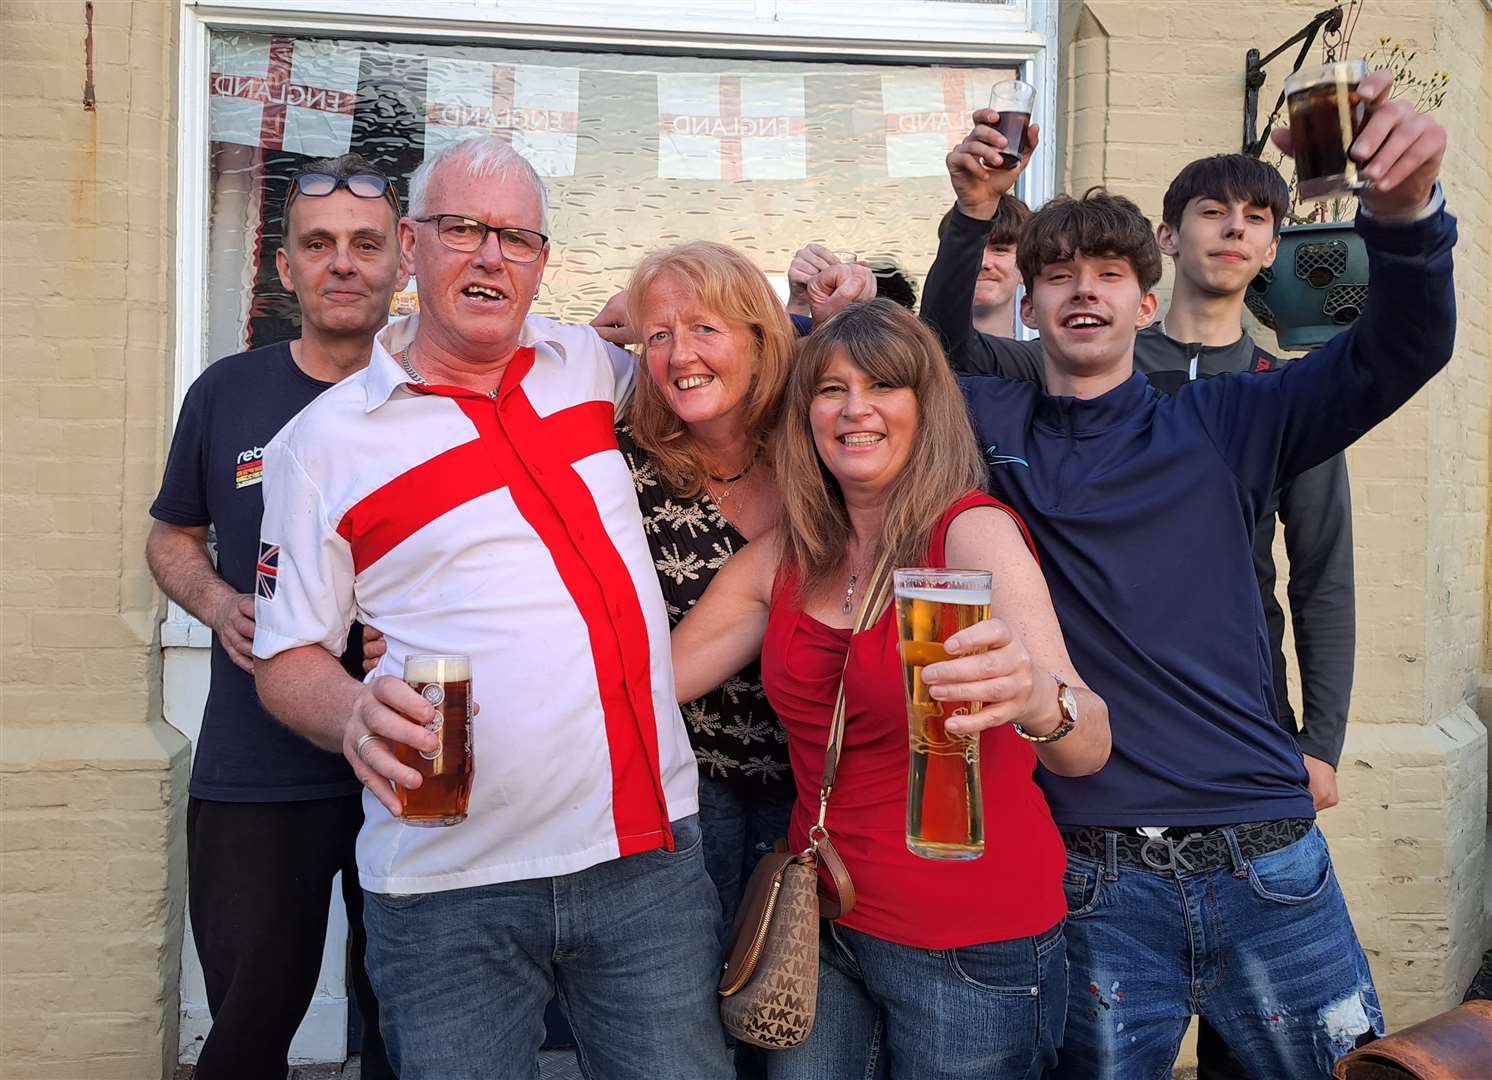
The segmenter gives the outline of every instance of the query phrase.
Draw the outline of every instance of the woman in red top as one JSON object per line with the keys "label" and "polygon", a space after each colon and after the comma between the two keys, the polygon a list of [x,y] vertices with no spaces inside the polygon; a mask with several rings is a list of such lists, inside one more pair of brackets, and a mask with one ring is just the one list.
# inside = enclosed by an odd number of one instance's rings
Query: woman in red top
{"label": "woman in red top", "polygon": [[[823,926],[818,1007],[814,1030],[802,1046],[768,1055],[773,1080],[1036,1078],[1055,1061],[1066,1009],[1065,949],[1062,936],[1064,848],[1032,774],[1037,763],[1068,776],[1100,769],[1109,752],[1107,709],[1074,672],[1023,526],[1011,511],[978,490],[985,475],[960,392],[932,335],[916,318],[886,300],[855,306],[814,329],[792,373],[773,459],[785,506],[784,521],[729,561],[673,636],[680,699],[696,698],[760,653],[766,694],[785,726],[798,793],[788,837],[793,850],[807,847],[807,829],[816,819],[826,739],[842,665],[847,699],[847,732],[826,826],[856,885],[858,903],[847,916]],[[911,854],[904,839],[909,737],[893,610],[890,605],[867,632],[851,639],[856,607],[883,552],[894,566],[945,566],[993,570],[992,618],[950,639],[955,655],[985,648],[985,682],[933,688],[934,697],[990,703],[970,716],[947,720],[947,730],[979,734],[986,818],[984,855],[969,861],[930,861]],[[1058,698],[1064,684],[1075,692],[1077,723],[1054,742],[1032,742],[1067,726]]]}

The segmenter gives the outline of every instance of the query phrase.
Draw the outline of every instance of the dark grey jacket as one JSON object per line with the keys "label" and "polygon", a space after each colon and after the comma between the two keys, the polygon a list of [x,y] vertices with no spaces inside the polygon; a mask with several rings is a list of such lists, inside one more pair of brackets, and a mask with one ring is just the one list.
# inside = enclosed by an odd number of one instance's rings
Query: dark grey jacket
{"label": "dark grey jacket", "polygon": [[[1277,713],[1281,725],[1295,735],[1301,752],[1336,766],[1344,742],[1354,670],[1355,638],[1355,598],[1350,493],[1344,457],[1339,455],[1286,481],[1256,524],[1254,559],[1271,644]],[[921,315],[941,335],[953,368],[961,374],[992,374],[1044,383],[1040,342],[991,337],[972,329],[973,294],[989,224],[955,212],[925,282]],[[1193,379],[1231,373],[1273,370],[1284,362],[1261,349],[1244,333],[1233,345],[1217,347],[1183,343],[1166,336],[1159,325],[1151,325],[1137,335],[1134,365],[1161,391],[1174,394]],[[1275,595],[1276,571],[1273,556],[1276,516],[1282,524],[1291,577],[1287,589],[1303,692],[1303,723],[1299,724],[1287,692],[1287,663],[1283,648],[1285,617]]]}

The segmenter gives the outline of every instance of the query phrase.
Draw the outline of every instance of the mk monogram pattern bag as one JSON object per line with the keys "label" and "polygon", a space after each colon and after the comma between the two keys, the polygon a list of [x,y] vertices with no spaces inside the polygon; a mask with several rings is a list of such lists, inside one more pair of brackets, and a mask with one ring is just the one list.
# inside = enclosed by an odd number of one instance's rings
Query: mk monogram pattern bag
{"label": "mk monogram pattern bag", "polygon": [[[787,1049],[801,1044],[812,1030],[817,1000],[820,917],[834,919],[850,912],[856,897],[847,869],[833,847],[824,822],[841,754],[845,721],[845,693],[842,672],[826,748],[818,821],[809,831],[810,846],[801,853],[775,853],[761,858],[748,883],[730,940],[720,981],[722,1023],[730,1034],[741,1041],[769,1049]],[[852,632],[859,635],[875,623],[889,599],[891,576],[887,558],[881,557]],[[818,869],[821,863],[834,882],[834,895],[820,894]]]}

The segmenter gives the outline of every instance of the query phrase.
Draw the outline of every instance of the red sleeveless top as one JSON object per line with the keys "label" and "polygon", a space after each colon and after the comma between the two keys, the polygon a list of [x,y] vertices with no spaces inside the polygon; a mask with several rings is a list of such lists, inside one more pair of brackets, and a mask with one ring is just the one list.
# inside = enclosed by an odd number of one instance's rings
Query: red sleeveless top
{"label": "red sleeveless top", "polygon": [[[857,905],[841,924],[879,938],[917,948],[940,949],[1032,936],[1052,928],[1067,912],[1062,885],[1066,854],[1042,793],[1033,780],[1036,758],[1033,747],[1006,725],[982,732],[980,765],[985,815],[985,852],[975,860],[939,862],[911,854],[904,840],[909,758],[907,718],[892,604],[869,630],[851,640],[851,630],[829,627],[801,611],[789,581],[774,596],[761,657],[764,688],[787,733],[789,754],[798,791],[788,835],[792,851],[807,848],[807,829],[816,819],[828,730],[845,655],[846,725],[842,757],[825,824],[856,885]],[[977,491],[962,498],[945,512],[932,533],[926,566],[944,567],[946,530],[958,515],[973,507],[994,506],[1010,514],[1025,535],[1025,525],[1010,508]]]}

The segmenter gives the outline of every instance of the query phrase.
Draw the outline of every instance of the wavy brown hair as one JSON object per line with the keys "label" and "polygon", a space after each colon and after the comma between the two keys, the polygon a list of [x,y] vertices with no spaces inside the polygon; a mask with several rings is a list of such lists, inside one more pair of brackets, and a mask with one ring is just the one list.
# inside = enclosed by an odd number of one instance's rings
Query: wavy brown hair
{"label": "wavy brown hair", "polygon": [[1095,186],[1076,199],[1064,194],[1054,197],[1033,214],[1026,224],[1017,249],[1016,263],[1028,295],[1033,289],[1035,279],[1047,266],[1082,256],[1093,258],[1112,257],[1127,261],[1138,279],[1142,293],[1152,291],[1162,274],[1161,253],[1151,224],[1133,201]]}
{"label": "wavy brown hair", "polygon": [[[635,269],[628,285],[628,321],[641,328],[648,289],[663,275],[673,275],[689,283],[702,306],[726,320],[747,326],[755,345],[755,367],[746,400],[746,429],[755,455],[763,451],[776,424],[795,345],[795,333],[784,306],[761,271],[740,252],[721,244],[698,240],[648,254]],[[643,361],[627,416],[636,443],[656,461],[666,483],[677,495],[692,499],[704,496],[708,465],[684,422],[672,411]]]}
{"label": "wavy brown hair", "polygon": [[904,468],[884,494],[885,514],[875,554],[889,553],[893,567],[923,564],[934,525],[951,504],[971,490],[984,487],[986,474],[962,394],[936,337],[917,317],[891,301],[880,299],[850,306],[814,329],[801,348],[790,377],[772,458],[785,509],[780,570],[797,577],[801,597],[829,587],[842,570],[851,539],[851,527],[841,489],[816,452],[809,412],[830,359],[840,354],[875,381],[914,391],[918,408],[914,445]]}

